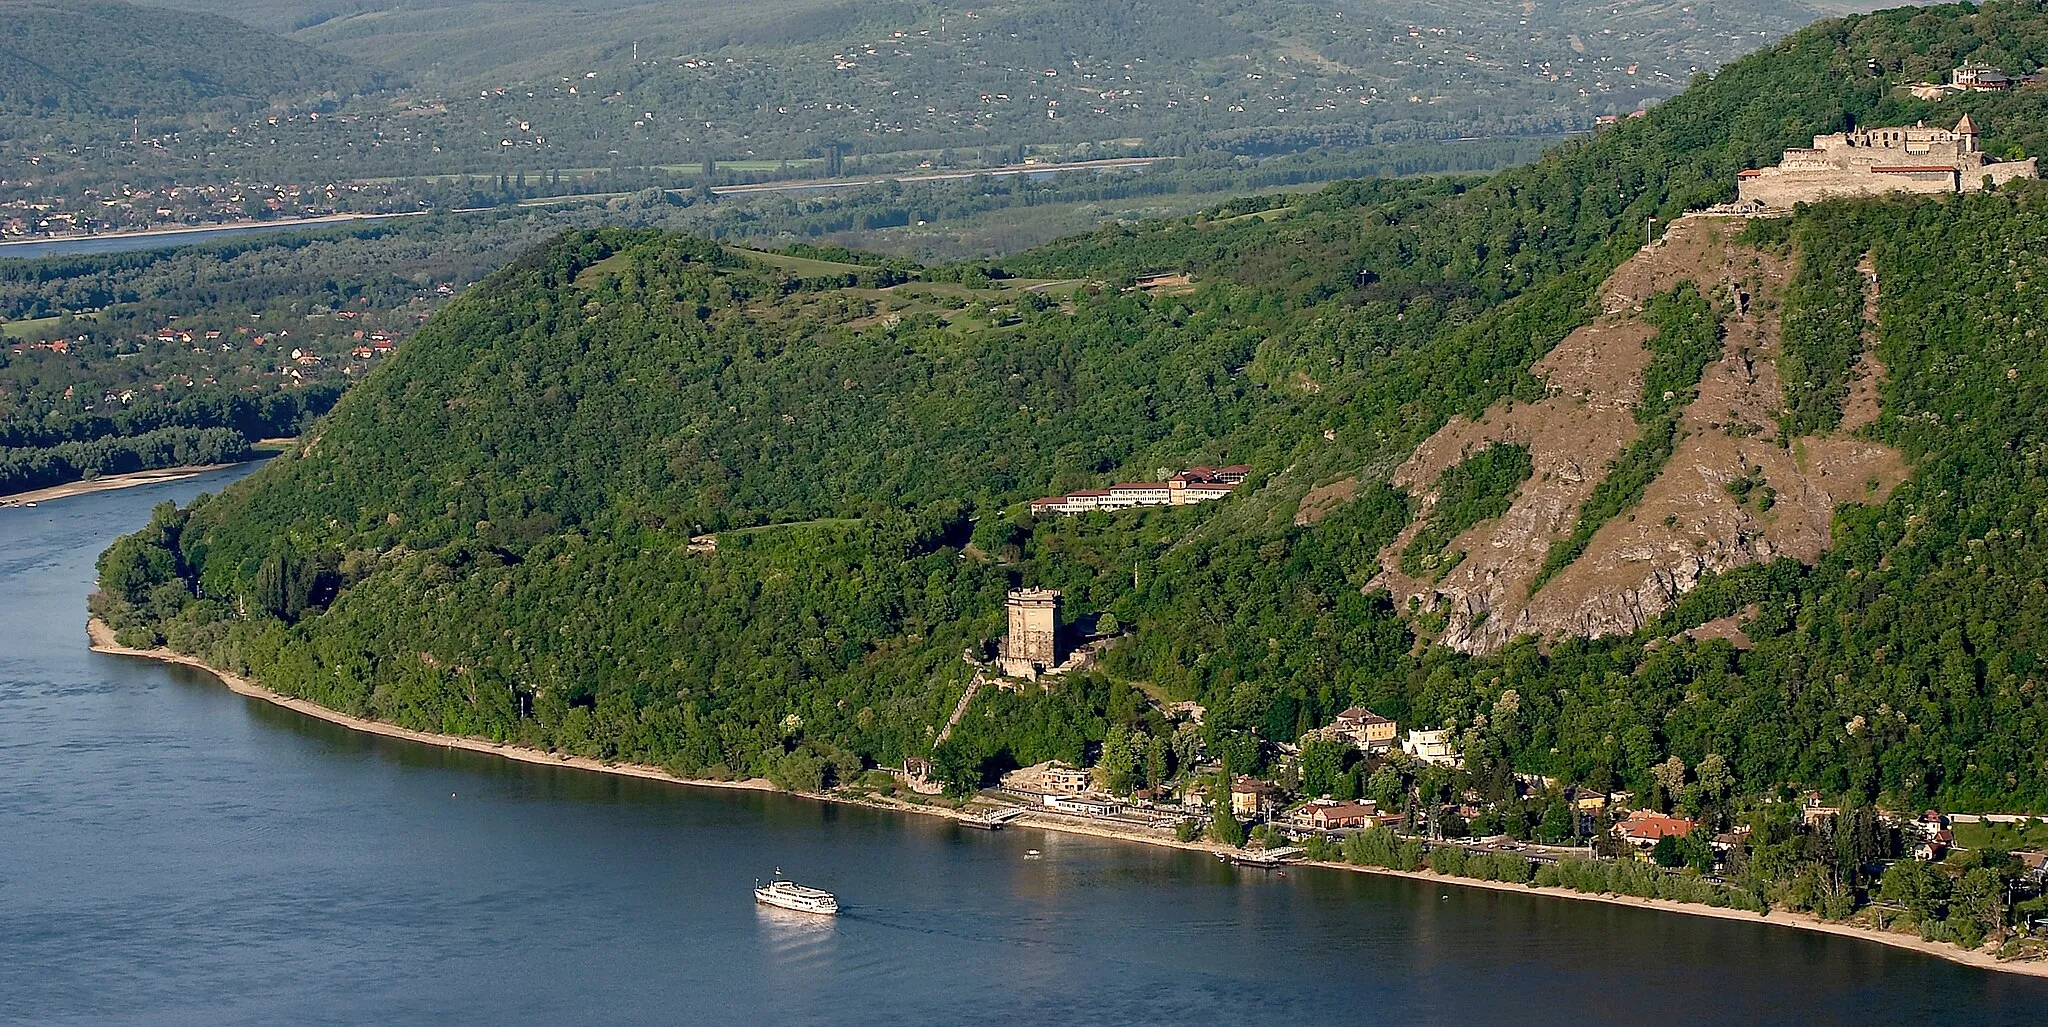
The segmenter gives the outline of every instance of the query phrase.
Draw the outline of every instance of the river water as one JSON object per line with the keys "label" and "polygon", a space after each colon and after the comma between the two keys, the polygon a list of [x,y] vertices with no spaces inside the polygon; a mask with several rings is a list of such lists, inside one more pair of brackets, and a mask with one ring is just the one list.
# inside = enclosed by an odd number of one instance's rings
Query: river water
{"label": "river water", "polygon": [[[200,672],[87,652],[82,624],[96,553],[163,499],[182,500],[248,471],[0,510],[0,1023],[362,1023],[1137,1023],[1176,1022],[1471,1024],[2036,1024],[2048,1022],[2048,981],[1988,973],[1879,945],[1765,926],[1330,871],[1296,870],[1284,878],[1224,867],[1196,854],[1026,830],[972,833],[945,822],[763,794],[708,791],[528,765],[357,734],[232,694]],[[846,913],[824,921],[756,907],[749,887],[777,868],[840,894]]]}
{"label": "river water", "polygon": [[229,226],[196,227],[186,230],[120,233],[41,240],[22,240],[0,243],[0,259],[38,259],[44,257],[110,253],[175,248],[251,234],[274,234],[375,223],[376,218],[337,221],[284,221]]}

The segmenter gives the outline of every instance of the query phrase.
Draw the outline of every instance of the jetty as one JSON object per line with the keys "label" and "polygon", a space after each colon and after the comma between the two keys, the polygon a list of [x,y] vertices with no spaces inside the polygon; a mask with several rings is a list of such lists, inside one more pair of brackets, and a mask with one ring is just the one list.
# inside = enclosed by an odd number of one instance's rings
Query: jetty
{"label": "jetty", "polygon": [[1218,852],[1218,857],[1221,861],[1236,866],[1271,869],[1282,866],[1300,859],[1306,851],[1304,847],[1290,846],[1275,849],[1263,850]]}
{"label": "jetty", "polygon": [[977,816],[962,815],[957,822],[966,827],[992,831],[1001,829],[1004,824],[1023,816],[1027,811],[1020,807],[1008,807]]}

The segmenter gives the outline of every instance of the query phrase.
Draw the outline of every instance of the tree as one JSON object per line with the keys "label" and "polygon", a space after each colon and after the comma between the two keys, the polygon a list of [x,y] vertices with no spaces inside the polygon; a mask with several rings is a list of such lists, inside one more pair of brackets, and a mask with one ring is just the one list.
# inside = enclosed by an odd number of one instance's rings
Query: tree
{"label": "tree", "polygon": [[1695,770],[1695,776],[1703,796],[1711,804],[1726,798],[1734,784],[1734,779],[1723,756],[1710,753],[1703,758]]}
{"label": "tree", "polygon": [[1211,827],[1211,836],[1217,842],[1234,847],[1240,847],[1245,843],[1246,836],[1244,827],[1235,817],[1231,808],[1229,779],[1227,773],[1214,788],[1213,809],[1213,819]]}
{"label": "tree", "polygon": [[1328,795],[1336,788],[1339,777],[1344,774],[1343,762],[1351,747],[1345,743],[1331,739],[1315,738],[1303,744],[1299,759],[1301,790],[1310,795]]}
{"label": "tree", "polygon": [[1985,933],[1996,936],[2003,930],[2005,919],[2004,886],[1997,872],[1987,867],[1978,867],[1965,872],[1955,885],[1950,899],[1950,920],[1960,917],[1978,926]]}
{"label": "tree", "polygon": [[1174,731],[1170,739],[1174,767],[1184,771],[1194,766],[1201,752],[1201,730],[1193,724],[1180,724]]}
{"label": "tree", "polygon": [[1904,907],[1918,923],[1926,924],[1943,919],[1948,889],[1947,882],[1924,862],[1913,858],[1896,862],[1885,871],[1880,881],[1879,891],[1884,900]]}
{"label": "tree", "polygon": [[1170,778],[1173,771],[1169,742],[1165,739],[1155,735],[1150,735],[1145,744],[1145,783],[1148,788],[1162,788]]}
{"label": "tree", "polygon": [[947,794],[956,797],[968,796],[980,788],[981,781],[981,762],[979,757],[971,752],[958,739],[949,739],[932,750],[932,775],[943,785]]}
{"label": "tree", "polygon": [[1668,796],[1676,797],[1685,784],[1687,769],[1684,761],[1675,755],[1671,755],[1667,760],[1652,767],[1651,772],[1657,784],[1661,786]]}
{"label": "tree", "polygon": [[1139,753],[1131,732],[1120,724],[1110,728],[1104,740],[1101,756],[1095,768],[1095,776],[1098,783],[1107,790],[1119,794],[1127,794],[1131,791],[1133,778],[1138,768]]}
{"label": "tree", "polygon": [[1577,836],[1575,820],[1568,805],[1559,794],[1548,804],[1539,832],[1544,842],[1557,843]]}
{"label": "tree", "polygon": [[1400,771],[1389,763],[1382,765],[1374,771],[1365,786],[1365,794],[1375,800],[1383,807],[1399,807],[1406,795],[1405,782]]}
{"label": "tree", "polygon": [[1689,867],[1704,875],[1712,873],[1715,865],[1714,852],[1705,830],[1696,828],[1679,839],[1677,849],[1680,865]]}
{"label": "tree", "polygon": [[1657,840],[1650,852],[1651,858],[1659,867],[1675,868],[1684,864],[1684,858],[1680,850],[1679,839],[1673,835],[1665,835]]}

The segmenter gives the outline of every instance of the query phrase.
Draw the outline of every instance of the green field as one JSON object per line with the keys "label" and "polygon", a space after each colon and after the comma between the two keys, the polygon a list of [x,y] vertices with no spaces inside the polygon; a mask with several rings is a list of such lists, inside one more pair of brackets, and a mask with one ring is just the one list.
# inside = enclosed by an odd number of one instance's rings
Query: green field
{"label": "green field", "polygon": [[[48,317],[4,322],[0,322],[0,338],[39,338],[45,336],[61,322],[62,315]],[[76,315],[78,320],[92,320],[96,318],[95,314]]]}
{"label": "green field", "polygon": [[800,276],[825,276],[858,273],[864,270],[872,270],[861,265],[774,253],[727,245],[726,252]]}
{"label": "green field", "polygon": [[1994,849],[2008,851],[2048,848],[2048,824],[2034,822],[2026,825],[1989,823],[1958,824],[1953,827],[1956,847],[1964,849]]}

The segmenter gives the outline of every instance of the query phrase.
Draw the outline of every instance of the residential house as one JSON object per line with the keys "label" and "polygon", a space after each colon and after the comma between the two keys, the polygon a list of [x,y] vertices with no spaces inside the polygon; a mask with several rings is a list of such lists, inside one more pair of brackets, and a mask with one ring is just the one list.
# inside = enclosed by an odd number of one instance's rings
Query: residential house
{"label": "residential house", "polygon": [[2022,863],[2022,877],[2037,886],[2048,880],[2048,851],[2023,850],[2010,853]]}
{"label": "residential house", "polygon": [[1953,833],[1948,828],[1941,828],[1926,836],[1918,843],[1913,852],[1914,858],[1928,862],[1937,862],[1943,859],[1953,845],[1954,839]]}
{"label": "residential house", "polygon": [[1268,816],[1282,798],[1281,790],[1270,782],[1245,776],[1237,776],[1232,783],[1230,790],[1230,805],[1233,816],[1242,819],[1256,819]]}
{"label": "residential house", "polygon": [[1699,825],[1694,821],[1662,814],[1649,810],[1636,810],[1614,827],[1615,835],[1640,850],[1647,851],[1665,837],[1684,838]]}
{"label": "residential house", "polygon": [[1457,752],[1448,729],[1409,730],[1401,743],[1402,750],[1410,756],[1424,763],[1453,767],[1460,765],[1462,756]]}
{"label": "residential house", "polygon": [[1340,802],[1319,800],[1297,812],[1298,819],[1307,826],[1319,830],[1336,830],[1360,828],[1372,826],[1378,814],[1376,801],[1360,800]]}
{"label": "residential house", "polygon": [[1393,747],[1398,730],[1397,723],[1362,707],[1353,707],[1339,714],[1324,731],[1329,737],[1350,742],[1362,751],[1383,751]]}

